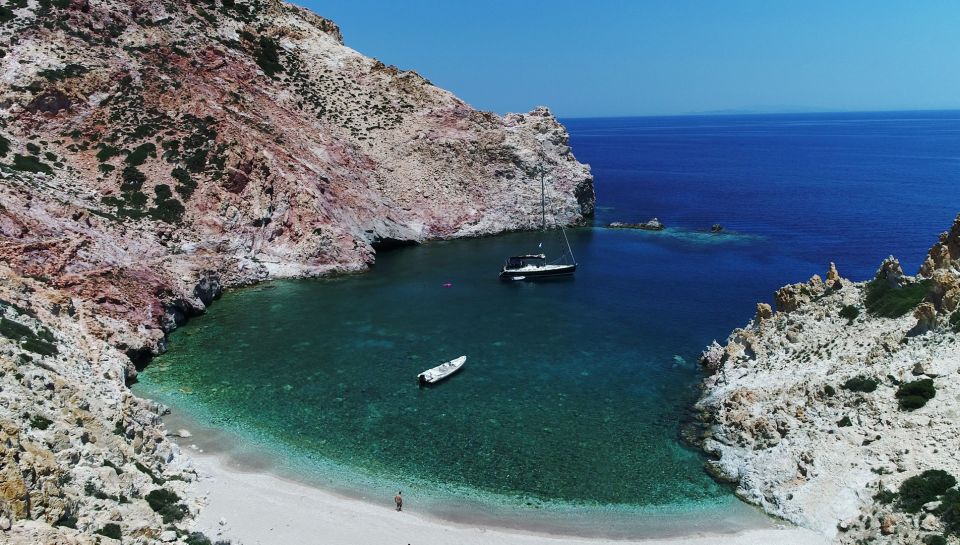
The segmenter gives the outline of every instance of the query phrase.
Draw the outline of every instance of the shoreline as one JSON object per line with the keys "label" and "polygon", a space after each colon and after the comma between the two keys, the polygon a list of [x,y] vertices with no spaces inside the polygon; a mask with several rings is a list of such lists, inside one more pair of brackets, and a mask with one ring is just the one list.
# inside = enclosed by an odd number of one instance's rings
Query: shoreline
{"label": "shoreline", "polygon": [[232,465],[224,455],[189,452],[199,476],[196,501],[203,506],[194,520],[194,527],[212,538],[231,540],[234,544],[265,545],[308,542],[347,544],[354,543],[401,542],[434,545],[453,543],[465,544],[586,545],[620,544],[669,545],[811,545],[828,543],[825,537],[812,531],[796,527],[788,527],[747,530],[731,534],[701,532],[670,537],[626,540],[559,535],[527,530],[498,528],[475,523],[441,521],[416,512],[415,504],[408,501],[406,510],[398,514],[390,504],[390,498],[385,498],[382,505],[341,495],[260,471],[246,471]]}
{"label": "shoreline", "polygon": [[[584,545],[635,543],[649,545],[738,545],[819,544],[828,542],[824,536],[768,517],[757,509],[732,499],[740,508],[731,511],[723,507],[703,512],[701,517],[689,512],[641,515],[626,533],[616,525],[625,521],[623,512],[612,519],[583,515],[564,521],[543,516],[503,518],[505,510],[483,512],[483,504],[453,503],[440,513],[429,500],[419,504],[415,491],[406,490],[405,512],[395,513],[390,493],[381,497],[305,479],[281,470],[269,457],[257,458],[231,448],[235,439],[229,431],[203,426],[178,414],[164,416],[167,429],[188,429],[190,437],[172,437],[184,454],[183,462],[195,469],[198,476],[189,501],[200,508],[193,527],[214,539],[230,539],[235,545],[303,543],[322,535],[321,543],[360,543],[404,541],[439,545],[449,543],[502,543]],[[636,529],[647,526],[641,535]]]}

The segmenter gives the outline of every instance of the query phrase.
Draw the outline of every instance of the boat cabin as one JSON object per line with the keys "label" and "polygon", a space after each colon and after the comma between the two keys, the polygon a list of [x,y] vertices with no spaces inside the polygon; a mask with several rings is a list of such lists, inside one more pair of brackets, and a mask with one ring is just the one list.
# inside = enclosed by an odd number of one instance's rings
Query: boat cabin
{"label": "boat cabin", "polygon": [[545,265],[546,261],[546,256],[543,254],[527,254],[529,255],[512,256],[507,259],[504,268],[506,270],[511,270],[520,269],[531,266],[536,267],[541,267]]}

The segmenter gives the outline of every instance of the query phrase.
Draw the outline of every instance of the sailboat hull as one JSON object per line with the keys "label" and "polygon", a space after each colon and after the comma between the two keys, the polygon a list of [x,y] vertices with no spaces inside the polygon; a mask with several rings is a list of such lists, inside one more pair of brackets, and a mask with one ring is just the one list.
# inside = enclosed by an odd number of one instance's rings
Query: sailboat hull
{"label": "sailboat hull", "polygon": [[501,280],[537,280],[572,276],[577,268],[576,264],[570,265],[547,265],[538,267],[534,266],[511,269],[504,268],[501,272],[499,276]]}

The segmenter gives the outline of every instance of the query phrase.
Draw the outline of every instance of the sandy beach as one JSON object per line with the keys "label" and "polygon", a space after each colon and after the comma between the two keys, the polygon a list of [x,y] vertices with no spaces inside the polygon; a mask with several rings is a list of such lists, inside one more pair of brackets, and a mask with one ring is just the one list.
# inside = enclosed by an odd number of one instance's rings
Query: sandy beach
{"label": "sandy beach", "polygon": [[828,539],[811,531],[788,526],[723,534],[700,533],[669,538],[634,541],[595,539],[509,530],[474,524],[457,524],[418,514],[412,505],[402,512],[395,511],[390,497],[385,498],[382,505],[343,496],[267,473],[250,471],[233,467],[227,455],[203,453],[186,448],[201,478],[196,500],[204,505],[196,520],[196,529],[213,538],[231,541],[235,545],[336,544],[340,545],[382,543],[433,545],[450,544],[591,545],[637,543],[648,545],[811,545],[828,543]]}

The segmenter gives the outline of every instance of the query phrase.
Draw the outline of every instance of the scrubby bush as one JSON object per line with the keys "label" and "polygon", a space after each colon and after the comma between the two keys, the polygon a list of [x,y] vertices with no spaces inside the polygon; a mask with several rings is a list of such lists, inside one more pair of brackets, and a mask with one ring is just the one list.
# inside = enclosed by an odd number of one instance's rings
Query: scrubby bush
{"label": "scrubby bush", "polygon": [[952,327],[955,332],[960,332],[960,309],[959,311],[954,312],[949,319],[949,323]]}
{"label": "scrubby bush", "polygon": [[199,532],[191,532],[185,539],[185,543],[188,545],[212,545],[211,541],[208,537],[203,534]]}
{"label": "scrubby bush", "polygon": [[187,508],[179,503],[180,499],[176,493],[166,489],[157,489],[150,492],[145,498],[152,509],[162,517],[164,523],[169,523],[180,520],[187,514]]}
{"label": "scrubby bush", "polygon": [[860,311],[856,306],[852,305],[846,305],[839,311],[839,316],[848,320],[848,323],[852,323],[859,315]]}
{"label": "scrubby bush", "polygon": [[865,305],[868,312],[877,316],[895,318],[905,315],[923,301],[931,286],[931,280],[925,280],[899,287],[892,287],[884,280],[874,280],[867,285],[866,292]]}
{"label": "scrubby bush", "polygon": [[107,145],[103,145],[103,146],[100,150],[96,155],[97,159],[101,162],[106,162],[111,158],[115,156],[121,155],[123,151],[115,147]]}
{"label": "scrubby bush", "polygon": [[936,389],[934,385],[933,380],[928,378],[901,384],[896,392],[896,396],[899,401],[900,408],[904,410],[914,410],[924,406],[928,400],[933,399],[936,394]]}
{"label": "scrubby bush", "polygon": [[956,478],[942,470],[928,470],[917,476],[911,477],[904,481],[899,490],[899,506],[904,510],[911,513],[919,512],[924,504],[934,501],[957,483]]}
{"label": "scrubby bush", "polygon": [[947,541],[945,537],[941,535],[932,534],[924,537],[922,543],[925,545],[947,545]]}
{"label": "scrubby bush", "polygon": [[48,174],[52,173],[52,168],[48,165],[40,161],[40,159],[34,155],[26,156],[15,154],[12,167],[17,170],[35,173],[44,173]]}
{"label": "scrubby bush", "polygon": [[941,499],[941,504],[937,511],[945,527],[946,532],[960,535],[960,491],[951,488],[945,492]]}
{"label": "scrubby bush", "polygon": [[849,416],[844,416],[842,419],[837,422],[838,427],[847,427],[852,426],[852,422]]}
{"label": "scrubby bush", "polygon": [[35,338],[28,338],[22,341],[21,346],[24,349],[33,353],[45,356],[52,356],[58,354],[58,348],[52,343]]}
{"label": "scrubby bush", "polygon": [[278,46],[275,40],[265,36],[261,36],[257,42],[258,46],[256,54],[256,62],[267,76],[272,77],[276,74],[285,70],[280,63]]}
{"label": "scrubby bush", "polygon": [[32,337],[35,335],[29,327],[18,322],[10,320],[6,318],[0,318],[0,335],[11,339],[18,340],[25,337]]}
{"label": "scrubby bush", "polygon": [[895,492],[887,490],[881,490],[873,496],[873,499],[879,503],[883,504],[887,504],[891,503],[896,499],[897,495]]}
{"label": "scrubby bush", "polygon": [[177,182],[175,187],[175,191],[182,196],[185,200],[190,198],[197,186],[197,183],[192,178],[187,170],[178,166],[171,171],[171,175]]}
{"label": "scrubby bush", "polygon": [[156,157],[156,146],[152,143],[148,142],[136,147],[133,151],[129,153],[125,160],[126,163],[134,167],[142,165],[146,161],[147,157]]}
{"label": "scrubby bush", "polygon": [[849,391],[869,393],[875,391],[879,382],[876,378],[861,376],[856,376],[846,381],[842,386],[842,388]]}
{"label": "scrubby bush", "polygon": [[35,415],[30,418],[30,423],[31,427],[41,430],[46,430],[52,422],[51,420],[44,417],[40,415]]}
{"label": "scrubby bush", "polygon": [[155,206],[147,211],[151,216],[157,219],[171,224],[180,222],[185,209],[183,205],[176,199],[172,197],[172,192],[169,186],[164,184],[159,184],[155,189],[156,196],[154,200]]}
{"label": "scrubby bush", "polygon": [[835,395],[836,391],[834,387],[828,384],[824,386],[823,391],[823,392],[826,396],[831,397]]}
{"label": "scrubby bush", "polygon": [[8,139],[0,135],[0,157],[5,157],[9,152],[10,147],[10,143]]}
{"label": "scrubby bush", "polygon": [[115,523],[108,523],[94,533],[113,539],[118,540],[122,539],[121,538],[121,529],[119,525]]}

